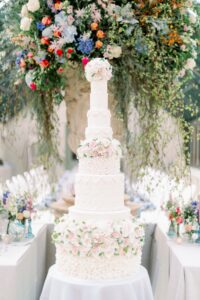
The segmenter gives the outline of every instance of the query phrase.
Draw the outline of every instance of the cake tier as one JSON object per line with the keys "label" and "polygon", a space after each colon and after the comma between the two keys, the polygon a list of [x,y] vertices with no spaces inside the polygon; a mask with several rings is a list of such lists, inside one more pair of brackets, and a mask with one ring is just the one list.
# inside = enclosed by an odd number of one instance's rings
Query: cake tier
{"label": "cake tier", "polygon": [[109,110],[89,110],[87,114],[88,120],[88,126],[89,128],[98,127],[110,127],[110,123],[111,115]]}
{"label": "cake tier", "polygon": [[91,127],[93,128],[87,127],[85,131],[85,133],[86,139],[103,138],[107,138],[112,139],[112,136],[113,132],[111,127]]}
{"label": "cake tier", "polygon": [[130,209],[124,206],[124,208],[118,211],[108,211],[98,212],[81,210],[76,207],[77,206],[73,206],[69,208],[69,212],[70,216],[78,221],[83,220],[91,221],[96,222],[110,222],[117,221],[130,218]]}
{"label": "cake tier", "polygon": [[123,209],[124,205],[124,174],[112,175],[83,175],[79,174],[76,176],[75,187],[75,206],[80,209],[92,211],[109,211],[109,210],[113,211]]}
{"label": "cake tier", "polygon": [[76,216],[70,211],[69,215],[64,216],[56,226],[53,238],[57,248],[56,259],[56,263],[59,270],[69,277],[72,277],[86,279],[103,279],[122,278],[131,275],[139,265],[141,261],[141,254],[144,237],[144,228],[129,216],[123,219],[118,215],[119,219],[113,220],[103,220],[99,221],[99,219],[88,220],[85,215],[83,219]]}
{"label": "cake tier", "polygon": [[121,256],[121,257],[104,258],[76,257],[67,254],[63,245],[56,245],[56,265],[58,269],[65,277],[69,278],[73,278],[89,280],[98,280],[121,279],[126,278],[132,276],[136,272],[137,272],[139,267],[141,263],[141,254],[139,254],[129,258]]}
{"label": "cake tier", "polygon": [[90,108],[96,110],[106,110],[108,107],[108,100],[107,85],[107,81],[106,81],[100,80],[102,81],[92,81],[91,84],[90,103]]}
{"label": "cake tier", "polygon": [[79,174],[83,174],[106,175],[115,175],[120,173],[120,158],[116,156],[112,156],[114,157],[103,158],[105,157],[83,158],[79,159]]}

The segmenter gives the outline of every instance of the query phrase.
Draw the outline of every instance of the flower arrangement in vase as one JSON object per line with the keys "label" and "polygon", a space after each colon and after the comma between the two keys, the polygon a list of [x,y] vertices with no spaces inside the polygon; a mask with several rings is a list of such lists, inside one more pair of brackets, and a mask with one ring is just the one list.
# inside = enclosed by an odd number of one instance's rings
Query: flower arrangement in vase
{"label": "flower arrangement in vase", "polygon": [[189,242],[190,241],[193,241],[197,239],[197,232],[196,234],[198,227],[198,202],[196,201],[192,201],[192,202],[185,206],[184,209],[183,213],[184,219],[184,227],[185,233],[188,237]]}
{"label": "flower arrangement in vase", "polygon": [[180,238],[180,226],[183,222],[183,213],[181,209],[179,204],[172,200],[169,200],[166,205],[166,210],[170,224],[168,232],[168,236],[173,237],[177,236],[177,239]]}

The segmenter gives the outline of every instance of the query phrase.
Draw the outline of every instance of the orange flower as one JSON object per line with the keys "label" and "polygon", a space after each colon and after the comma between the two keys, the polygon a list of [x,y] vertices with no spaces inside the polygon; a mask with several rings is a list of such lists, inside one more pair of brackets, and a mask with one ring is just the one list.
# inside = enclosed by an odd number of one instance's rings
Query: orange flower
{"label": "orange flower", "polygon": [[50,43],[49,38],[47,37],[42,37],[41,40],[41,44],[45,45],[49,45]]}
{"label": "orange flower", "polygon": [[61,36],[61,32],[59,31],[54,31],[54,37],[60,37]]}
{"label": "orange flower", "polygon": [[62,3],[59,1],[57,1],[54,6],[56,10],[61,10],[62,8]]}
{"label": "orange flower", "polygon": [[94,22],[90,24],[92,25],[90,26],[92,31],[96,31],[98,28],[98,23]]}
{"label": "orange flower", "polygon": [[24,218],[23,213],[17,213],[16,218],[19,220],[23,220]]}
{"label": "orange flower", "polygon": [[95,47],[99,49],[103,46],[103,44],[99,39],[97,42],[96,40]]}
{"label": "orange flower", "polygon": [[43,68],[45,68],[49,67],[50,64],[48,60],[45,59],[40,62],[40,66]]}
{"label": "orange flower", "polygon": [[54,47],[53,49],[50,45],[48,48],[48,52],[53,53],[54,51]]}
{"label": "orange flower", "polygon": [[21,59],[20,62],[20,67],[22,68],[26,66],[26,63],[24,59]]}
{"label": "orange flower", "polygon": [[48,16],[46,16],[42,18],[42,24],[44,24],[46,26],[50,25],[51,23],[52,22],[50,17]]}
{"label": "orange flower", "polygon": [[105,34],[102,30],[98,30],[96,36],[101,39],[105,37]]}

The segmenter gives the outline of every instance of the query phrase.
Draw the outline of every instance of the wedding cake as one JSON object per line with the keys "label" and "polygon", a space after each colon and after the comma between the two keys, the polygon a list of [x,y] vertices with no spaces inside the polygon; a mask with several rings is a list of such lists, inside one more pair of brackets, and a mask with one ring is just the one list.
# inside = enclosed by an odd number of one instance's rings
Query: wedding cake
{"label": "wedding cake", "polygon": [[90,108],[87,115],[88,119],[88,126],[85,131],[86,139],[82,141],[77,151],[79,162],[79,170],[75,182],[75,205],[70,209],[69,214],[64,216],[55,227],[53,238],[56,245],[56,264],[58,269],[68,277],[87,279],[110,279],[127,277],[133,274],[140,264],[141,260],[141,251],[143,244],[144,234],[142,226],[133,219],[128,208],[124,207],[124,174],[120,173],[120,166],[121,150],[120,143],[116,140],[112,138],[112,129],[110,125],[111,117],[108,104],[107,81],[112,77],[112,70],[111,66],[107,60],[98,58],[93,60],[88,63],[85,70],[86,76],[91,85],[90,104]]}

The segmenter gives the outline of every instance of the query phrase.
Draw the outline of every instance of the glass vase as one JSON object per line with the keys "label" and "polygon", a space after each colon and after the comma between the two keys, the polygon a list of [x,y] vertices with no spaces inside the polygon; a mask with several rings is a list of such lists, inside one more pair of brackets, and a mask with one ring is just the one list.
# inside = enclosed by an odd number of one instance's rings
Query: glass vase
{"label": "glass vase", "polygon": [[175,224],[173,220],[171,220],[170,223],[169,228],[167,234],[170,238],[171,236],[171,238],[176,236]]}
{"label": "glass vase", "polygon": [[11,237],[12,241],[18,242],[23,240],[24,239],[25,231],[25,227],[23,223],[22,225],[22,222],[18,220],[14,220],[16,221],[11,222],[9,226],[9,234]]}

